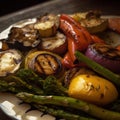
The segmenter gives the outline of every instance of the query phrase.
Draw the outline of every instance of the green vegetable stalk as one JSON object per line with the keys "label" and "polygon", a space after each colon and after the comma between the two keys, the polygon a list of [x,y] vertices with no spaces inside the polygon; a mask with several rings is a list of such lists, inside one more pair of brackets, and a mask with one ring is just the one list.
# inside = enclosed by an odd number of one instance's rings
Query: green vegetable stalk
{"label": "green vegetable stalk", "polygon": [[43,96],[31,94],[23,92],[22,93],[18,93],[17,96],[19,98],[28,103],[34,103],[44,105],[49,104],[59,106],[69,107],[70,109],[72,108],[83,111],[86,113],[88,113],[90,115],[99,119],[106,120],[120,120],[120,113],[115,112],[107,110],[102,108],[86,102],[73,98],[69,97],[59,96]]}
{"label": "green vegetable stalk", "polygon": [[23,92],[24,91],[25,92],[29,91],[25,89],[20,89],[22,88],[15,85],[15,84],[11,82],[12,83],[8,83],[5,81],[0,80],[0,91],[3,92],[8,92],[9,91],[14,93]]}
{"label": "green vegetable stalk", "polygon": [[83,62],[89,67],[99,74],[108,79],[115,84],[120,87],[120,76],[119,75],[114,73],[101,65],[97,63],[90,59],[80,52],[78,50],[77,52],[76,50],[75,55],[80,62]]}
{"label": "green vegetable stalk", "polygon": [[68,96],[68,90],[64,87],[63,87],[61,82],[58,82],[60,81],[55,78],[57,77],[55,77],[51,75],[52,76],[49,76],[44,80],[43,85],[43,90],[45,95],[57,95],[64,96]]}
{"label": "green vegetable stalk", "polygon": [[38,104],[40,105],[37,104],[32,105],[39,110],[41,111],[49,114],[60,118],[64,118],[66,120],[97,120],[94,118],[84,117],[80,115],[73,114],[65,111],[66,110],[58,109],[56,111],[56,109],[48,107],[49,106],[45,106]]}
{"label": "green vegetable stalk", "polygon": [[1,90],[0,88],[1,91],[5,90],[3,91],[8,91],[16,93],[20,91],[22,91],[20,92],[24,91],[28,92],[29,90],[29,93],[39,94],[43,94],[43,92],[40,88],[36,87],[34,87],[31,85],[27,83],[19,77],[18,77],[14,75],[9,75],[9,76],[2,78],[1,78],[0,82],[0,86]]}
{"label": "green vegetable stalk", "polygon": [[14,75],[20,78],[24,81],[28,83],[28,84],[35,85],[39,87],[41,87],[43,83],[44,80],[33,71],[34,70],[28,69],[23,69],[25,68],[21,69],[18,71],[16,71],[18,72]]}

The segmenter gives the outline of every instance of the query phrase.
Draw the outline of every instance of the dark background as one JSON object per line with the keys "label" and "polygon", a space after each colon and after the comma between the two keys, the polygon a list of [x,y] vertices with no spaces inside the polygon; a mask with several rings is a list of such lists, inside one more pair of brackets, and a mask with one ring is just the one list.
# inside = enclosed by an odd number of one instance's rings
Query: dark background
{"label": "dark background", "polygon": [[13,12],[26,8],[32,6],[36,5],[40,3],[42,3],[47,1],[49,0],[0,0],[0,16],[6,15]]}
{"label": "dark background", "polygon": [[[21,10],[25,8],[29,7],[45,2],[52,1],[56,1],[54,0],[0,0],[0,17],[16,11]],[[106,8],[109,12],[117,11],[117,15],[119,10],[119,14],[120,12],[120,1],[118,0],[79,0],[79,3],[85,3],[86,1],[87,6],[89,3],[89,8],[92,8],[92,7],[97,9],[98,8],[103,8],[106,12]],[[78,0],[72,0],[74,1],[73,3]],[[61,0],[61,2],[63,1],[67,1],[65,0]],[[82,7],[81,4],[80,7]],[[87,9],[88,9],[88,8],[84,8]],[[71,2],[70,3],[71,5]],[[83,5],[84,7],[84,4]]]}

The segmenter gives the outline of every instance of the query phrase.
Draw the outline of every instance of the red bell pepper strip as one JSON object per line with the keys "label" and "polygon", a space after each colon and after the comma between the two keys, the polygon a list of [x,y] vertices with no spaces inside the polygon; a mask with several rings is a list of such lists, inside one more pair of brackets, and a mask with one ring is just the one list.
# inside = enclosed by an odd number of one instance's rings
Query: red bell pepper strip
{"label": "red bell pepper strip", "polygon": [[77,66],[81,67],[85,67],[86,66],[85,63],[81,62],[76,61],[78,62],[77,63],[73,63],[76,62],[72,60],[70,55],[69,52],[67,52],[62,60],[62,63],[64,67],[70,69],[68,68],[79,67]]}
{"label": "red bell pepper strip", "polygon": [[105,41],[101,39],[95,35],[91,35],[92,38],[94,43],[101,43],[105,44]]}
{"label": "red bell pepper strip", "polygon": [[67,36],[68,44],[68,50],[70,55],[73,62],[77,59],[76,58],[74,54],[77,49],[77,47],[74,40],[72,38],[68,37]]}
{"label": "red bell pepper strip", "polygon": [[72,25],[76,26],[79,30],[80,28],[84,34],[89,41],[91,42],[92,38],[91,39],[91,34],[83,27],[80,25],[80,23],[68,15],[64,14],[63,15],[62,13],[60,18],[67,21],[68,22]]}
{"label": "red bell pepper strip", "polygon": [[66,35],[67,36],[71,37],[75,42],[76,46],[77,46],[78,50],[82,51],[87,50],[85,49],[89,46],[88,45],[92,43],[92,39],[90,34],[72,18],[67,15],[61,15],[60,20],[60,28]]}
{"label": "red bell pepper strip", "polygon": [[76,65],[74,65],[70,55],[69,52],[67,52],[64,57],[62,61],[63,66],[66,68],[72,68]]}
{"label": "red bell pepper strip", "polygon": [[104,43],[104,41],[97,37],[98,36],[92,35],[83,27],[76,21],[71,17],[67,15],[63,14],[60,17],[60,28],[64,33],[67,37],[68,43],[68,52],[63,59],[63,65],[68,68],[74,67],[77,66],[82,66],[80,65],[84,66],[83,65],[78,63],[76,64],[74,63],[76,59],[75,55],[74,54],[76,50],[83,51],[85,51],[88,47],[89,44],[96,43],[96,42],[99,43]]}

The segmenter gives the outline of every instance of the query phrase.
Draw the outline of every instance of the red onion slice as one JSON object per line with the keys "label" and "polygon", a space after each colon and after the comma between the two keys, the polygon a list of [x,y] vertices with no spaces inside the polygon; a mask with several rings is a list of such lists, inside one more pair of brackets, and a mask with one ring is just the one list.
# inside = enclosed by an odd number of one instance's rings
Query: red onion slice
{"label": "red onion slice", "polygon": [[99,44],[92,44],[94,45],[89,45],[88,48],[85,53],[86,56],[98,63],[112,71],[116,73],[120,73],[120,51],[114,48],[109,45]]}

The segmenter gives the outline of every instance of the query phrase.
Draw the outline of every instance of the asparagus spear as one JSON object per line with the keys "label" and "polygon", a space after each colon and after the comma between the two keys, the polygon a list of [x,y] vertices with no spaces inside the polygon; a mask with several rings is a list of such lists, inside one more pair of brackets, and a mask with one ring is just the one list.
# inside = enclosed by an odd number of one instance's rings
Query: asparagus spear
{"label": "asparagus spear", "polygon": [[19,86],[21,85],[15,85],[17,84],[13,82],[9,82],[9,83],[5,81],[1,80],[0,81],[0,91],[3,92],[8,92],[8,91],[13,93],[17,93],[25,91],[23,92],[29,92],[29,90],[24,87]]}
{"label": "asparagus spear", "polygon": [[64,118],[66,120],[97,120],[94,118],[84,117],[79,115],[73,114],[60,109],[61,110],[56,109],[58,110],[51,108],[50,108],[46,106],[36,104],[32,105],[35,107],[39,110],[43,112],[45,112],[49,114],[57,117]]}
{"label": "asparagus spear", "polygon": [[[9,76],[2,78],[1,82],[2,80],[3,82],[3,80],[7,82],[6,85],[7,88],[8,86],[9,90],[7,91],[10,91],[10,87],[12,92],[12,89],[16,89],[16,91],[18,87],[19,88],[23,89],[23,92],[25,88],[27,90],[26,93],[28,91],[35,94],[43,94],[43,92],[40,88],[36,87],[34,87],[31,85],[22,80],[21,78],[13,75],[9,75]],[[14,88],[13,86],[14,84]]]}
{"label": "asparagus spear", "polygon": [[15,74],[18,78],[19,77],[23,80],[29,84],[33,84],[32,85],[34,84],[40,87],[43,85],[43,81],[45,81],[32,70],[30,69],[23,69],[25,68],[21,69]]}
{"label": "asparagus spear", "polygon": [[68,90],[64,87],[63,87],[62,83],[58,80],[57,79],[57,78],[51,75],[49,76],[44,80],[43,85],[43,90],[46,95],[56,95],[67,96],[68,94]]}
{"label": "asparagus spear", "polygon": [[110,104],[106,106],[107,108],[113,111],[120,112],[120,99],[117,99],[117,100]]}
{"label": "asparagus spear", "polygon": [[39,89],[41,88],[44,92],[44,94],[49,95],[61,95],[65,96],[63,95],[68,95],[67,90],[65,87],[63,87],[62,83],[54,76],[51,75],[47,77],[44,79],[43,79],[39,76],[32,70],[28,69],[20,69],[16,74],[16,76],[20,78],[26,82],[30,85],[34,86],[34,88],[39,87]]}
{"label": "asparagus spear", "polygon": [[90,59],[80,52],[78,50],[77,52],[76,50],[75,55],[79,61],[83,62],[89,67],[95,71],[99,74],[108,79],[115,84],[120,87],[120,75],[114,73],[101,65]]}
{"label": "asparagus spear", "polygon": [[120,120],[120,113],[107,110],[108,109],[104,109],[95,105],[82,101],[74,98],[62,96],[43,96],[31,94],[23,92],[22,93],[18,93],[17,96],[19,98],[28,103],[33,103],[45,105],[48,104],[59,106],[69,107],[70,109],[72,108],[80,110],[85,112],[94,117],[99,118],[97,119],[110,120]]}

